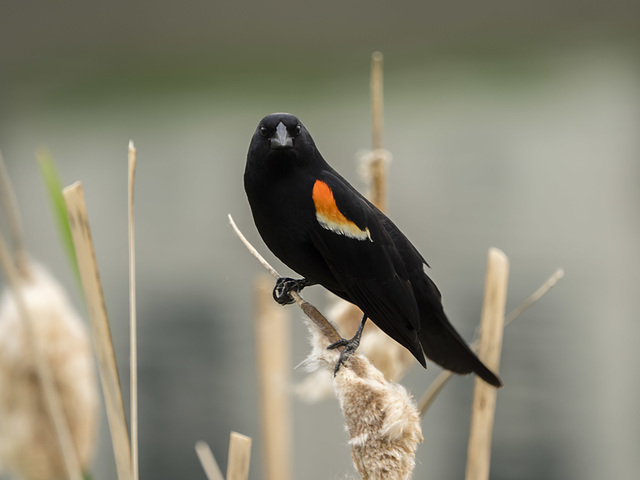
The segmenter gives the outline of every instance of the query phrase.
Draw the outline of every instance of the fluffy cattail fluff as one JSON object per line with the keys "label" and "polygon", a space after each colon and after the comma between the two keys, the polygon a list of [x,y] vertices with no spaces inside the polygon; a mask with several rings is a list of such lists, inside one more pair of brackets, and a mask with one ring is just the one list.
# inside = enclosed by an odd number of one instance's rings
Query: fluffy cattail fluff
{"label": "fluffy cattail fluff", "polygon": [[[420,417],[414,402],[404,387],[387,381],[382,373],[378,370],[362,355],[354,354],[333,379],[333,387],[345,417],[354,464],[363,480],[406,480],[411,478],[415,463],[415,453],[417,446],[422,440]],[[324,365],[332,371],[335,364],[339,357],[339,352],[335,350],[327,350],[328,340],[310,323],[309,328],[312,334],[312,353],[305,363],[306,368],[314,369]]]}
{"label": "fluffy cattail fluff", "polygon": [[[0,298],[0,464],[23,480],[59,480],[67,476],[56,432],[48,412],[38,378],[25,321],[17,307],[13,292],[6,290]],[[98,416],[98,395],[94,363],[87,328],[71,305],[62,288],[43,267],[32,262],[29,266],[28,273],[22,284],[21,294],[33,323],[34,340],[49,363],[79,461],[83,470],[88,471],[94,453]]]}
{"label": "fluffy cattail fluff", "polygon": [[[405,348],[383,332],[373,323],[373,322],[368,321],[363,332],[358,352],[367,357],[376,368],[382,372],[386,379],[398,382],[410,367],[417,363],[411,353]],[[334,296],[330,309],[327,312],[327,317],[346,338],[350,338],[356,331],[362,316],[361,310],[354,305]],[[332,374],[327,370],[322,369],[309,374],[305,380],[296,386],[295,392],[304,400],[315,403],[332,395]]]}

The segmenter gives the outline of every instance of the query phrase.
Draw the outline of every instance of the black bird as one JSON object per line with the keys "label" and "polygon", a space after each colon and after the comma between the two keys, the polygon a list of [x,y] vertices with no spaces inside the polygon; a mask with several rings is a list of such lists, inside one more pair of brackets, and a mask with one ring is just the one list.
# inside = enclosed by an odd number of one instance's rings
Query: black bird
{"label": "black bird", "polygon": [[345,346],[335,371],[357,347],[365,323],[368,317],[383,331],[410,351],[426,369],[425,355],[444,368],[459,374],[475,373],[491,385],[502,386],[501,380],[480,361],[449,322],[443,309],[440,292],[425,272],[428,265],[419,252],[389,218],[357,191],[324,160],[306,128],[295,115],[274,112],[261,120],[251,140],[244,175],[244,185],[257,229],[268,247],[277,257],[304,278],[297,280],[285,277],[278,279],[272,296],[281,304],[293,303],[290,291],[299,291],[306,286],[320,284],[338,296],[358,306],[364,314],[357,333],[352,340],[342,340],[329,347]]}

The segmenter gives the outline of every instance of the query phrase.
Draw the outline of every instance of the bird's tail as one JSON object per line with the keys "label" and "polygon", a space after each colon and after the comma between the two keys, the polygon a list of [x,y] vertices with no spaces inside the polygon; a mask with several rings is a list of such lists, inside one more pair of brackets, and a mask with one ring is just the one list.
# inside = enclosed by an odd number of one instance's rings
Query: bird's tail
{"label": "bird's tail", "polygon": [[[502,380],[494,373],[480,360],[450,323],[444,312],[437,289],[432,282],[423,280],[419,285],[416,292],[421,298],[419,302],[421,319],[421,329],[419,333],[419,338],[423,351],[427,357],[444,368],[458,374],[465,374],[474,373],[488,383],[496,387],[502,387]],[[423,305],[423,301],[427,301],[430,305]]]}
{"label": "bird's tail", "polygon": [[449,322],[445,320],[446,324],[439,322],[426,328],[424,324],[419,334],[419,338],[424,352],[427,357],[444,368],[458,374],[465,374],[474,373],[491,385],[498,387],[502,387],[502,382],[499,377],[488,368],[473,352]]}

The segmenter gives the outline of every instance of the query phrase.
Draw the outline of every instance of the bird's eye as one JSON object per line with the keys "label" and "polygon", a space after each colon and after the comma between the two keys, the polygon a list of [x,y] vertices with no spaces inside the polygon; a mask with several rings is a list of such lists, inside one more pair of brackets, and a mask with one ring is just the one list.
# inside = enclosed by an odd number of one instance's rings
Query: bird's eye
{"label": "bird's eye", "polygon": [[300,135],[302,131],[302,128],[300,124],[297,124],[295,128],[295,135]]}
{"label": "bird's eye", "polygon": [[263,125],[263,126],[260,127],[259,131],[261,136],[266,137],[268,136],[269,131],[267,127]]}

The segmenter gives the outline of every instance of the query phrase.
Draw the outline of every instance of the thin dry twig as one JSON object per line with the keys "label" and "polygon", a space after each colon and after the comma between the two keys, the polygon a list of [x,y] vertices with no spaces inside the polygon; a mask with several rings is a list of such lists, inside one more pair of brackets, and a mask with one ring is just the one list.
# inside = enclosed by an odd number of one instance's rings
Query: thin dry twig
{"label": "thin dry twig", "polygon": [[20,275],[24,276],[28,275],[28,257],[24,237],[24,231],[14,190],[8,174],[4,160],[0,151],[0,196],[2,205],[6,218],[12,245],[14,250],[15,264]]}
{"label": "thin dry twig", "polygon": [[[564,272],[563,268],[558,268],[540,287],[523,302],[506,316],[505,321],[505,327],[539,300],[552,288],[556,285],[559,280],[563,278]],[[419,403],[419,407],[420,415],[423,416],[431,405],[437,396],[454,374],[448,370],[443,370],[433,382],[423,396]],[[477,340],[470,347],[477,352]]]}
{"label": "thin dry twig", "polygon": [[274,278],[279,278],[280,276],[277,271],[273,268],[246,238],[239,229],[232,218],[231,214],[228,214],[228,218],[231,225],[237,235],[249,251],[263,266]]}
{"label": "thin dry twig", "polygon": [[82,186],[80,181],[62,190],[67,209],[84,292],[97,354],[99,371],[107,413],[119,480],[132,480],[131,446],[126,423],[123,402],[107,314],[87,214]]}
{"label": "thin dry twig", "polygon": [[523,313],[535,303],[551,289],[552,287],[556,285],[558,281],[564,277],[564,271],[562,268],[558,268],[542,285],[523,302],[506,316],[505,321],[505,326],[511,323],[516,318]]}
{"label": "thin dry twig", "polygon": [[418,407],[421,417],[423,416],[434,401],[437,396],[447,384],[454,374],[449,370],[443,370],[429,386],[427,390],[419,402]]}
{"label": "thin dry twig", "polygon": [[[291,292],[291,295],[302,310],[314,323],[329,340],[331,343],[336,342],[342,338],[333,325],[311,304],[307,302],[296,292]],[[273,268],[246,238],[238,228],[230,214],[228,214],[229,221],[236,234],[249,251],[275,279],[280,277],[277,271]],[[340,346],[336,351],[340,351]]]}
{"label": "thin dry twig", "polygon": [[195,446],[196,452],[208,480],[225,480],[209,446],[205,441],[198,441]]}
{"label": "thin dry twig", "polygon": [[132,140],[130,140],[128,150],[128,220],[129,248],[130,322],[130,387],[131,443],[131,448],[132,470],[133,480],[138,480],[139,476],[138,455],[138,392],[137,369],[137,333],[136,300],[135,259],[134,185],[136,162],[137,157],[135,148]]}
{"label": "thin dry twig", "polygon": [[34,330],[34,321],[26,305],[21,291],[23,279],[12,260],[4,238],[0,234],[0,260],[8,278],[16,303],[19,312],[24,321],[24,325],[27,330],[27,336],[33,356],[38,378],[49,414],[56,431],[68,477],[72,480],[82,480],[82,472],[79,460],[74,446],[69,427],[56,387],[54,378],[47,360],[44,356],[41,347],[38,343]]}

